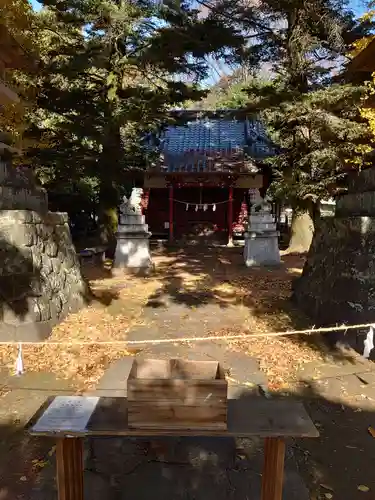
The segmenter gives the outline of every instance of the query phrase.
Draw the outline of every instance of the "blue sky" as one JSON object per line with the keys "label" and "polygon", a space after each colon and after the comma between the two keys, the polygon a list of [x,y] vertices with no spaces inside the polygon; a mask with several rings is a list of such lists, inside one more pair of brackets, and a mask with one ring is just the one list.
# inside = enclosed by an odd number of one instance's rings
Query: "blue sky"
{"label": "blue sky", "polygon": [[39,10],[40,8],[40,4],[35,0],[29,0],[31,4],[34,9],[35,10]]}
{"label": "blue sky", "polygon": [[364,0],[351,0],[349,3],[350,6],[357,15],[359,15],[363,13],[366,9],[366,1]]}

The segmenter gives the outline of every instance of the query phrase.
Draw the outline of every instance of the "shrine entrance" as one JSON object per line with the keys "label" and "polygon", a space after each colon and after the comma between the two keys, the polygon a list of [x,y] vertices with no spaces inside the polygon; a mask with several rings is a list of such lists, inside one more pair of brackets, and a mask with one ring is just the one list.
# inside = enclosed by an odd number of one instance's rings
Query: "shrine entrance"
{"label": "shrine entrance", "polygon": [[228,217],[229,189],[217,187],[184,187],[174,189],[173,210],[174,237],[179,240],[188,240],[209,241],[225,243],[228,238]]}

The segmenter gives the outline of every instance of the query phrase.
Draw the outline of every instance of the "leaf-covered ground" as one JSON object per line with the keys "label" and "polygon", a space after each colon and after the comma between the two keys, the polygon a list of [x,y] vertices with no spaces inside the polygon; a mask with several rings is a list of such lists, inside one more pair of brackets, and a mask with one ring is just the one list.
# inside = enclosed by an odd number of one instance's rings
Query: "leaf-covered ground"
{"label": "leaf-covered ground", "polygon": [[[148,296],[157,285],[151,281],[144,281],[129,277],[125,281],[106,277],[105,273],[100,273],[88,266],[84,271],[89,279],[93,274],[96,278],[89,281],[93,294],[93,300],[88,306],[77,313],[71,315],[53,329],[52,335],[48,339],[47,344],[42,346],[23,345],[24,367],[26,371],[39,371],[55,373],[58,377],[75,379],[79,392],[94,388],[100,378],[111,362],[130,353],[124,344],[102,345],[89,345],[69,346],[68,342],[114,341],[126,339],[127,331],[134,325],[142,322],[142,308]],[[0,346],[0,364],[7,367],[10,371],[14,371],[17,346]],[[52,344],[61,341],[61,345]]]}
{"label": "leaf-covered ground", "polygon": [[[273,268],[250,270],[243,267],[241,249],[217,249],[211,253],[191,248],[188,252],[179,250],[155,253],[154,258],[156,272],[148,278],[126,276],[122,278],[113,278],[104,270],[86,264],[84,271],[90,283],[94,299],[88,307],[69,317],[54,329],[45,346],[23,346],[25,370],[51,372],[58,376],[77,380],[77,391],[92,389],[112,361],[130,352],[125,344],[68,346],[67,342],[104,341],[126,340],[128,331],[135,326],[147,322],[145,307],[155,295],[162,293],[186,301],[189,305],[189,314],[194,315],[202,305],[211,304],[221,310],[225,307],[233,319],[233,326],[220,329],[213,321],[210,329],[211,317],[206,318],[210,335],[223,335],[261,333],[297,329],[308,324],[305,318],[300,317],[290,304],[292,278],[298,277],[303,265],[303,257],[285,257],[283,266],[279,269]],[[279,337],[230,342],[231,349],[245,349],[250,355],[259,359],[273,386],[281,387],[294,379],[302,364],[323,356],[318,341],[311,344],[298,337]],[[3,345],[0,349],[0,364],[14,370],[17,347]],[[47,343],[62,341],[61,346]],[[215,316],[214,309],[210,308],[209,314]]]}
{"label": "leaf-covered ground", "polygon": [[[139,332],[139,338],[145,339],[152,329],[163,335],[163,328],[190,336],[220,336],[265,333],[305,328],[311,326],[307,319],[299,314],[290,301],[293,280],[301,274],[304,258],[285,256],[281,268],[249,270],[242,265],[241,249],[191,249],[154,252],[155,273],[147,278],[130,277],[112,278],[104,270],[88,266],[84,270],[90,282],[94,298],[90,305],[55,327],[46,346],[24,346],[24,362],[27,372],[50,372],[59,379],[68,378],[77,393],[92,389],[113,360],[133,352],[124,345],[83,345],[75,348],[67,344],[55,345],[50,342],[105,341],[126,340],[129,332]],[[267,374],[270,391],[302,399],[321,432],[321,439],[295,442],[293,447],[301,471],[314,499],[338,498],[352,500],[372,497],[375,487],[372,471],[374,456],[374,439],[367,428],[375,425],[375,386],[363,384],[352,372],[352,362],[345,364],[330,354],[318,335],[269,338],[247,338],[228,342],[230,349],[246,352],[260,361],[262,370]],[[0,468],[0,476],[9,478],[0,488],[0,497],[8,500],[29,498],[30,488],[36,485],[41,472],[53,457],[53,449],[45,441],[32,439],[9,428],[9,435],[3,441],[3,454],[8,457]],[[13,373],[17,348],[0,346],[0,363]],[[303,367],[318,366],[317,374],[309,384],[298,384]],[[0,382],[0,402],[13,395]],[[31,417],[21,412],[26,400],[17,400],[18,419]],[[0,431],[7,433],[7,425],[0,422]],[[23,391],[15,390],[13,400]],[[54,479],[52,474],[49,483],[53,489]]]}

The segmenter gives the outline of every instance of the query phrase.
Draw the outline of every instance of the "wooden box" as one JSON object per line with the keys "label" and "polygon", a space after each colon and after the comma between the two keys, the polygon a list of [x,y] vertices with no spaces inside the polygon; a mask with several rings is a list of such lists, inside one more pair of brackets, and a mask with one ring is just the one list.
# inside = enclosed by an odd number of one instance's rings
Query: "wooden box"
{"label": "wooden box", "polygon": [[180,429],[225,430],[227,426],[227,384],[224,371],[217,361],[189,361],[181,359],[160,360],[148,359],[144,360],[134,360],[127,382],[128,412],[128,424],[130,428],[147,429]]}

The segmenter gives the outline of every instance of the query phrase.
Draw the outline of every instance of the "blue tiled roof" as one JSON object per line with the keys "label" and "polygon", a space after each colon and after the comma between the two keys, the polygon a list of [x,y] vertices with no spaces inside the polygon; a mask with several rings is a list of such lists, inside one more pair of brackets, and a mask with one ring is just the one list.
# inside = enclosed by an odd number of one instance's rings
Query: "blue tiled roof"
{"label": "blue tiled roof", "polygon": [[207,120],[202,121],[189,122],[186,126],[169,127],[165,133],[164,150],[173,153],[180,153],[192,150],[229,151],[243,149],[245,142],[245,130],[243,122],[216,120]]}
{"label": "blue tiled roof", "polygon": [[259,160],[274,154],[261,122],[254,120],[239,121],[234,119],[205,119],[191,120],[185,125],[168,127],[161,138],[161,150],[164,167],[168,172],[185,171],[193,171],[227,170],[231,163],[244,164],[247,159]]}

